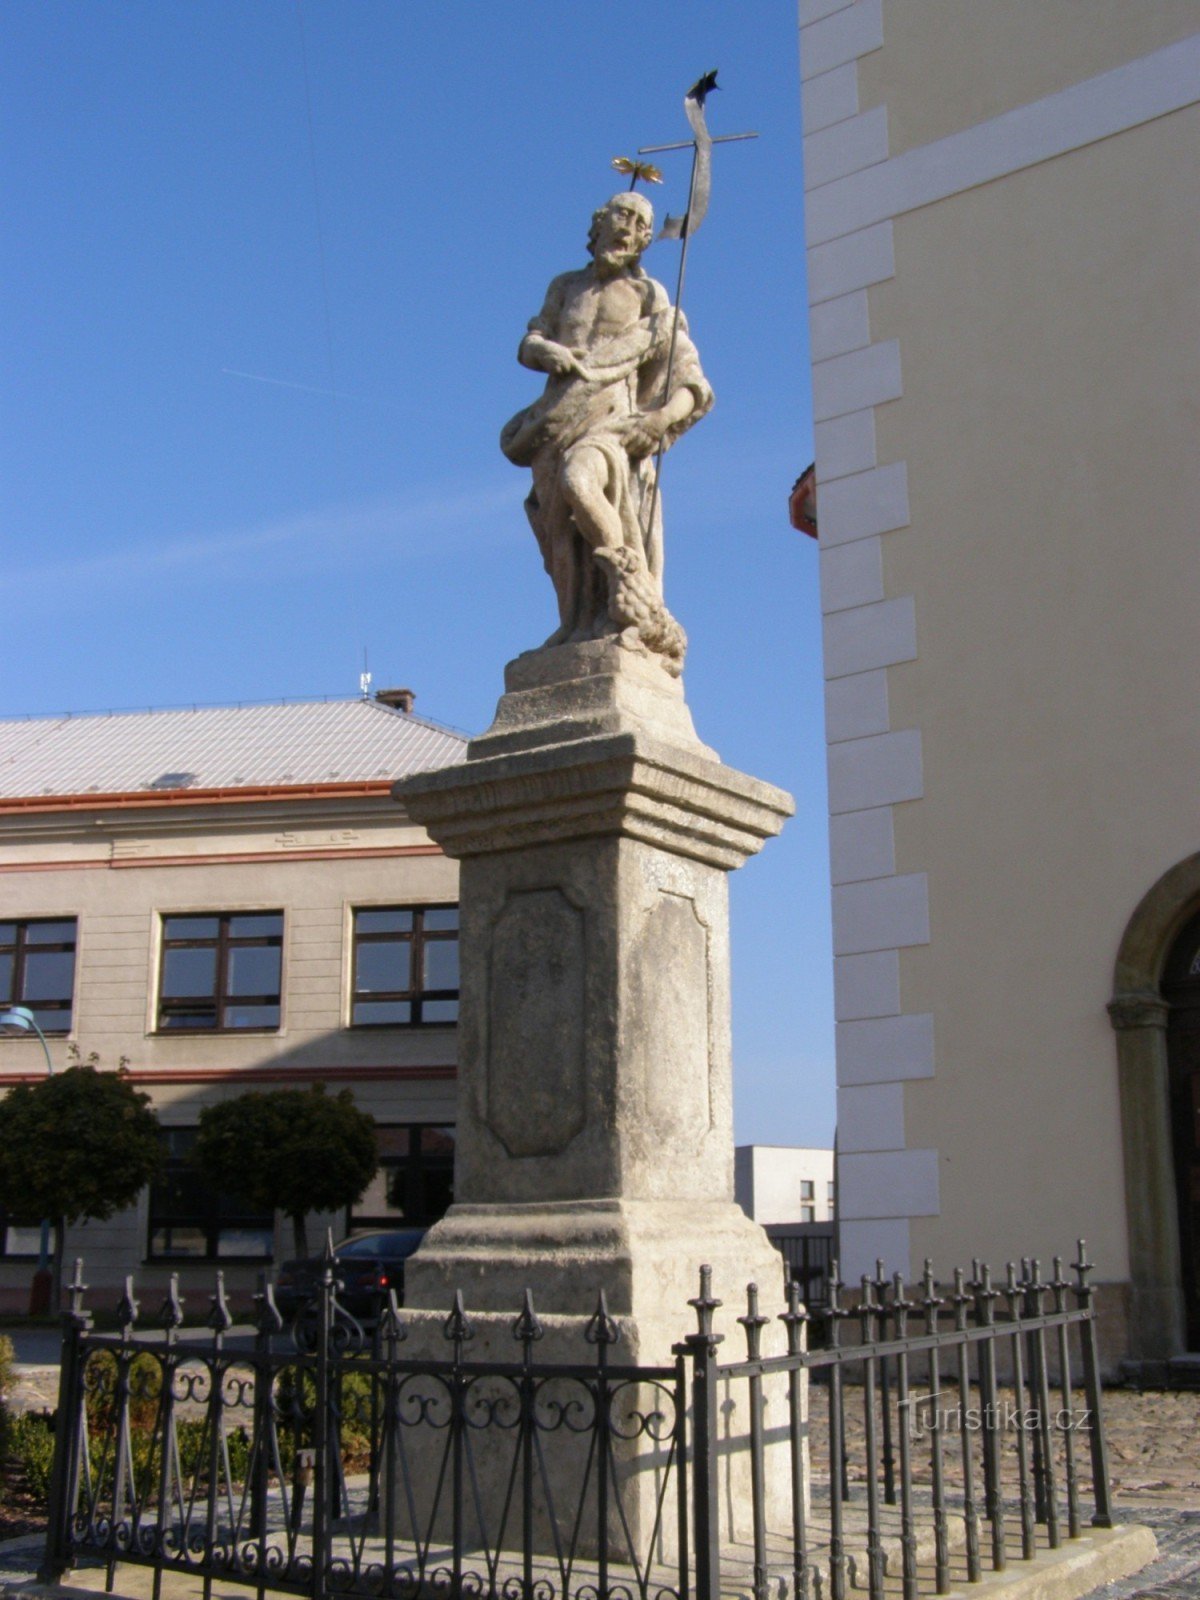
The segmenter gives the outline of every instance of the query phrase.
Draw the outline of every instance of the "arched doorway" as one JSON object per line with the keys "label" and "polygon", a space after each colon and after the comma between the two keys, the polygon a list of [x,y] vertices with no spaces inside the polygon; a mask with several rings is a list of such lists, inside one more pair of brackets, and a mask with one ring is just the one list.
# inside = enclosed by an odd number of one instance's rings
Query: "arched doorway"
{"label": "arched doorway", "polygon": [[1161,992],[1168,1005],[1167,1046],[1170,1115],[1177,1198],[1181,1273],[1188,1348],[1200,1351],[1200,913],[1192,917],[1177,937],[1165,964]]}
{"label": "arched doorway", "polygon": [[1117,956],[1109,1013],[1116,1035],[1130,1279],[1130,1354],[1135,1360],[1157,1365],[1200,1345],[1190,1342],[1180,1244],[1180,1210],[1173,1135],[1174,1111],[1168,1041],[1171,1007],[1163,989],[1177,951],[1183,949],[1189,929],[1200,926],[1200,857],[1198,853],[1173,867],[1146,893],[1126,925]]}

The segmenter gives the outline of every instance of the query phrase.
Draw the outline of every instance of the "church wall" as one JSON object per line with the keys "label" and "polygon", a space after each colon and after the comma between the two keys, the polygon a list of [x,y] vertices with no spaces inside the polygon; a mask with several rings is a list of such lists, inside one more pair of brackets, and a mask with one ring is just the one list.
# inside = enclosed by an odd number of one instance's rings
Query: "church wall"
{"label": "church wall", "polygon": [[1105,1011],[1117,946],[1132,909],[1165,869],[1195,850],[1196,755],[1185,654],[1196,609],[1195,540],[1195,164],[1200,48],[1192,6],[1047,6],[1028,0],[950,9],[934,0],[801,0],[810,315],[825,642],[839,1088],[841,1255],[851,1281],[881,1254],[903,1269],[1066,1249],[1081,1232],[1112,1286],[1109,1351],[1120,1353],[1127,1257],[1115,1043]]}
{"label": "church wall", "polygon": [[[1169,169],[1177,140],[1200,140],[1200,116],[1193,108],[902,219],[895,226],[903,277],[876,290],[871,312],[881,332],[903,329],[905,400],[876,414],[881,452],[907,460],[911,526],[885,543],[885,591],[916,594],[920,653],[890,670],[890,706],[896,725],[921,729],[924,797],[895,811],[897,871],[929,870],[931,945],[901,955],[902,1006],[935,1017],[938,1076],[906,1087],[905,1117],[940,1153],[941,1218],[913,1227],[913,1253],[1047,1252],[1084,1233],[1104,1278],[1128,1274],[1114,1041],[1105,1010],[1120,933],[1146,887],[1195,848],[1195,796],[1200,776],[1194,701],[1181,654],[1200,602],[1193,507],[1199,490],[1193,418],[1179,397],[1200,391],[1194,347],[1182,330],[1198,325],[1188,219],[1200,197],[1189,168],[1168,201],[1144,173]],[[986,1126],[996,1132],[966,1164],[953,1153]]]}

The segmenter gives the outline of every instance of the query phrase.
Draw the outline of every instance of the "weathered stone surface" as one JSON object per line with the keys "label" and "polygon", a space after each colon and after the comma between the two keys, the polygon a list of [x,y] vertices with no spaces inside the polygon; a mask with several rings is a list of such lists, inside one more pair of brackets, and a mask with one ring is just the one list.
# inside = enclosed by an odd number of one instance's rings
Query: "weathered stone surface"
{"label": "weathered stone surface", "polygon": [[[695,1329],[690,1308],[702,1263],[711,1265],[729,1360],[743,1355],[747,1283],[760,1286],[766,1354],[783,1353],[783,1269],[775,1248],[734,1202],[727,875],[778,830],[793,807],[786,793],[725,767],[696,736],[680,685],[641,649],[610,637],[544,648],[510,664],[495,721],[458,767],[405,779],[394,793],[450,855],[460,858],[461,957],[456,1202],[406,1266],[406,1303],[413,1329],[408,1350],[437,1349],[446,1308],[459,1289],[481,1330],[471,1355],[512,1357],[511,1324],[527,1288],[554,1325],[561,1360],[573,1360],[601,1290],[622,1329],[621,1361],[669,1366],[675,1345]],[[736,1446],[747,1425],[744,1384],[722,1410],[727,1535],[746,1536],[749,1457]],[[782,1523],[790,1508],[788,1451],[778,1430],[770,1450],[770,1496]],[[654,1461],[633,1447],[622,1467],[634,1485],[654,1483]],[[627,1510],[636,1523],[654,1519],[650,1487]],[[767,1409],[782,1420],[783,1383],[772,1381]]]}
{"label": "weathered stone surface", "polygon": [[552,280],[541,313],[530,322],[517,356],[523,366],[547,374],[543,394],[509,421],[501,435],[501,449],[514,464],[532,469],[533,484],[525,507],[557,599],[560,623],[547,646],[616,634],[648,654],[669,674],[679,677],[686,647],[685,633],[663,604],[661,502],[653,459],[710,410],[714,400],[683,318],[671,305],[665,288],[642,271],[639,258],[653,238],[653,210],[644,195],[625,191],[594,212],[588,243],[591,264]]}

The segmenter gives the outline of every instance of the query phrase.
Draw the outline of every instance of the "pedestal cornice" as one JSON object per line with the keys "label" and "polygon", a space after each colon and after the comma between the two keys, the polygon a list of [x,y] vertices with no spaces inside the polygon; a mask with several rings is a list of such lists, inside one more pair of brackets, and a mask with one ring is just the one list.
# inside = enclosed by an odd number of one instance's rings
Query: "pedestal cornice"
{"label": "pedestal cornice", "polygon": [[735,869],[779,831],[795,807],[788,793],[684,748],[635,730],[495,755],[399,780],[392,793],[450,856],[458,858],[590,837],[617,836],[636,839],[726,870]]}

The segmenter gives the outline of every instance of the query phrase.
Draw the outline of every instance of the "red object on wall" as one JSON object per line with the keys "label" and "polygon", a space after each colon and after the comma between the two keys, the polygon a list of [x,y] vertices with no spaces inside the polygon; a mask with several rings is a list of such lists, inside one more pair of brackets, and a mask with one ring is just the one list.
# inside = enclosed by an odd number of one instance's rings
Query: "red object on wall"
{"label": "red object on wall", "polygon": [[794,484],[789,497],[789,519],[793,528],[815,539],[818,535],[815,463],[806,468]]}

